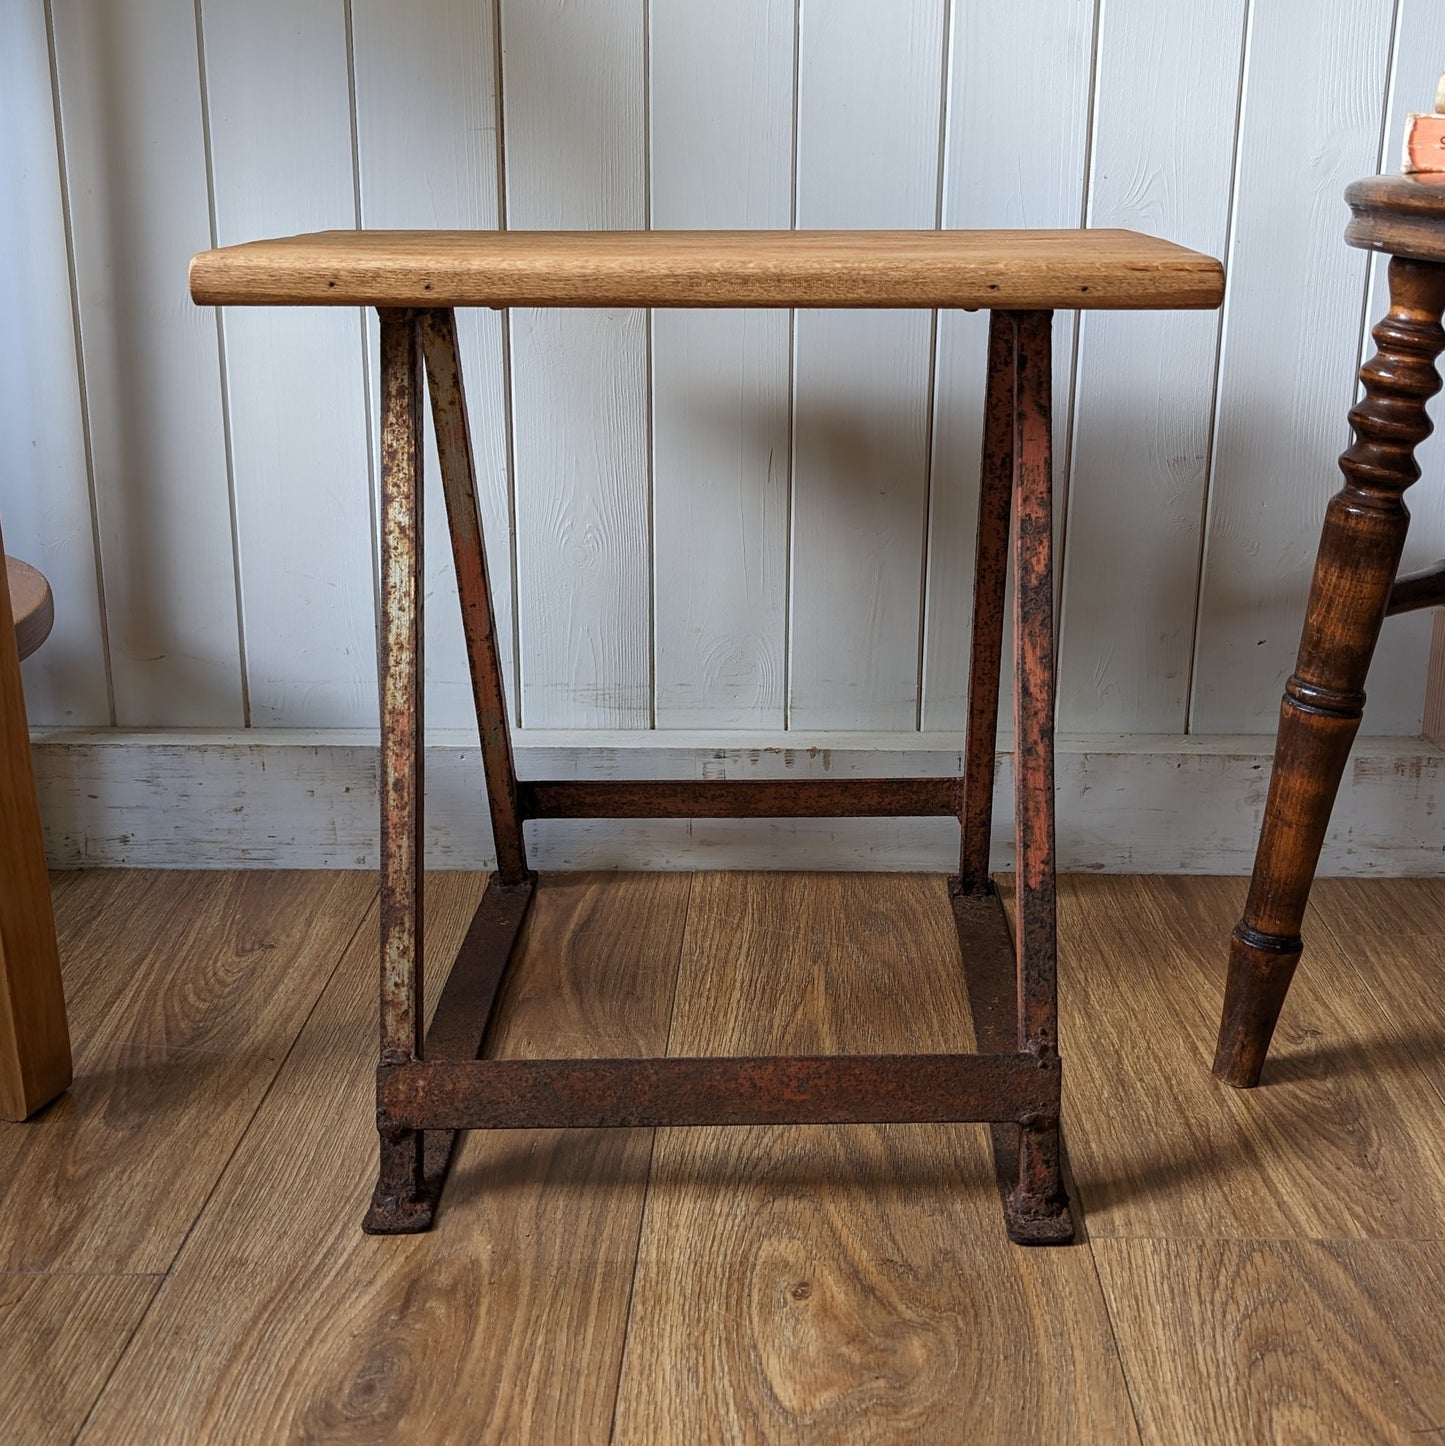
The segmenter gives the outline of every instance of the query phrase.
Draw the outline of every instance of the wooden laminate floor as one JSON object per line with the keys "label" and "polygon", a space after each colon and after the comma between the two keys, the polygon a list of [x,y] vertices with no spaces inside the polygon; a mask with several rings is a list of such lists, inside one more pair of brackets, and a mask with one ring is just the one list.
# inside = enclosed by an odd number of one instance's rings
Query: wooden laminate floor
{"label": "wooden laminate floor", "polygon": [[[0,1442],[678,1442],[1380,1442],[1445,1438],[1445,1008],[1440,1001],[1445,881],[1322,882],[1307,929],[1307,951],[1262,1089],[1237,1095],[1207,1075],[1228,933],[1243,897],[1240,880],[1084,876],[1062,881],[1061,954],[1066,1146],[1086,1225],[1078,1247],[1026,1252],[1004,1239],[981,1126],[918,1126],[502,1133],[466,1136],[436,1229],[427,1236],[369,1239],[357,1228],[374,1175],[376,885],[370,875],[95,872],[54,879],[77,1069],[70,1095],[27,1126],[0,1125]],[[524,1055],[942,1050],[972,1044],[943,879],[900,875],[565,875],[543,881],[496,1031],[495,1052]],[[452,873],[430,880],[429,949],[450,960],[483,879]]]}

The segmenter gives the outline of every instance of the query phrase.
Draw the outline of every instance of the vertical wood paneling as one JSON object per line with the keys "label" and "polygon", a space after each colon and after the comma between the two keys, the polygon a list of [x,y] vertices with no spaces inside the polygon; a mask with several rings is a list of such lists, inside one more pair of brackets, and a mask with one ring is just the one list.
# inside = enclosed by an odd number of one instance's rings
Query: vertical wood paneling
{"label": "vertical wood paneling", "polygon": [[[499,225],[498,151],[494,6],[481,0],[441,0],[419,7],[399,7],[387,0],[352,0],[355,94],[362,226],[369,228],[493,228]],[[512,533],[501,314],[493,310],[463,309],[457,317],[497,629],[509,691],[513,682]],[[425,433],[426,681],[425,718],[432,729],[476,727],[433,431],[428,410]],[[368,326],[368,343],[375,351],[375,331]],[[379,375],[373,353],[370,377]]]}
{"label": "vertical wood paneling", "polygon": [[23,672],[27,711],[32,724],[104,726],[110,716],[80,392],[44,0],[18,0],[0,7],[0,258],[0,431],[0,521],[7,549],[43,569],[56,597],[56,623],[46,646],[25,663]]}
{"label": "vertical wood paneling", "polygon": [[[1081,318],[1060,645],[1059,723],[1065,730],[1179,733],[1185,730],[1220,318],[1210,312],[1099,313]],[[1109,0],[1102,13],[1088,225],[1142,230],[1220,257],[1225,252],[1246,0],[1218,0],[1208,8],[1157,5],[1151,0]]]}
{"label": "vertical wood paneling", "polygon": [[[1430,609],[1387,620],[1369,673],[1364,729],[1371,734],[1411,734],[1422,731],[1434,625],[1440,614]],[[1396,53],[1383,130],[1383,170],[1397,171],[1407,113],[1430,110],[1441,67],[1445,67],[1445,8],[1435,0],[1400,0]],[[1438,398],[1429,407],[1438,431],[1416,452],[1422,473],[1421,482],[1406,495],[1411,521],[1402,564],[1403,571],[1425,566],[1445,556],[1445,411]],[[1376,350],[1368,330],[1388,311],[1387,258],[1379,257],[1372,266],[1372,284],[1365,314],[1364,358]]]}
{"label": "vertical wood paneling", "polygon": [[[511,315],[522,722],[537,727],[647,727],[651,720],[650,524],[647,431],[647,334],[645,313],[633,310],[569,312],[517,309]],[[647,222],[645,118],[645,0],[502,0],[503,82],[508,221],[513,229],[642,228]]]}
{"label": "vertical wood paneling", "polygon": [[[1095,0],[956,0],[951,34],[943,218],[946,228],[1078,226],[1083,202]],[[963,727],[966,708],[987,315],[950,311],[939,316],[924,659],[923,728],[949,731]],[[1067,441],[1074,313],[1059,313],[1054,329],[1055,473],[1062,481]],[[1006,667],[1000,707],[1007,720],[1011,712],[1011,680]]]}
{"label": "vertical wood paneling", "polygon": [[[1269,733],[1294,649],[1323,506],[1337,483],[1367,269],[1342,242],[1344,184],[1378,164],[1394,170],[1404,111],[1428,106],[1445,41],[1445,11],[1431,0],[1255,0],[1233,174],[1242,0],[1174,9],[1118,0],[943,0],[747,0],[735,8],[662,0],[500,0],[501,58],[490,0],[444,0],[415,10],[370,0],[202,0],[204,78],[192,0],[52,0],[83,371],[77,369],[40,0],[0,14],[5,338],[0,344],[1,510],[13,550],[31,553],[57,584],[58,632],[26,672],[38,721],[100,723],[109,713],[83,428],[88,418],[118,722],[128,726],[233,726],[244,717],[243,657],[255,722],[352,727],[375,719],[373,555],[363,328],[354,313],[231,310],[218,325],[184,297],[185,259],[210,242],[206,113],[219,240],[358,223],[381,225],[572,226],[933,226],[944,132],[942,224],[1049,226],[1078,222],[1092,116],[1091,224],[1137,226],[1216,253],[1232,234],[1202,576],[1196,577],[1217,319],[1209,316],[1088,316],[1080,333],[1077,395],[1071,400],[1072,318],[1058,318],[1056,380],[1061,494],[1069,499],[1061,620],[1061,723],[1072,730],[1177,731],[1191,669],[1193,728]],[[923,727],[958,728],[963,716],[984,319],[945,313],[930,372],[931,318],[893,314],[764,313],[549,313],[462,317],[483,500],[506,645],[512,545],[507,451],[514,446],[522,715],[530,726],[683,726],[912,729],[923,601]],[[472,723],[434,464],[430,487],[430,721],[443,727]],[[1390,621],[1371,677],[1368,727],[1375,733],[1418,730],[1429,621]],[[1445,435],[1425,446],[1407,566],[1445,554]],[[504,79],[505,137],[495,134],[497,65]],[[245,636],[237,624],[232,485]],[[505,412],[508,339],[515,390]],[[1369,318],[1385,307],[1376,273]]]}
{"label": "vertical wood paneling", "polygon": [[233,726],[242,722],[242,690],[230,508],[214,314],[191,306],[185,288],[189,255],[211,244],[195,16],[192,0],[53,0],[53,16],[96,507],[100,528],[116,721],[123,726]]}
{"label": "vertical wood paneling", "polygon": [[[796,318],[789,719],[793,728],[912,728],[917,721],[933,320],[927,313],[803,311]],[[882,227],[931,228],[937,223],[945,0],[904,0],[882,7],[869,0],[804,0],[799,41],[797,223],[802,228]]]}
{"label": "vertical wood paneling", "polygon": [[[656,725],[782,728],[784,720],[788,486],[790,315],[784,311],[657,311],[652,315]],[[651,216],[656,228],[788,228],[792,203],[794,26],[796,0],[739,0],[738,4],[700,6],[693,0],[652,0],[650,12]]]}
{"label": "vertical wood paneling", "polygon": [[[377,720],[374,573],[361,323],[356,312],[234,308],[223,312],[251,718],[259,726],[368,726]],[[222,245],[263,236],[356,225],[344,0],[260,0],[244,5],[202,0],[218,240]]]}
{"label": "vertical wood paneling", "polygon": [[1294,660],[1322,511],[1340,482],[1335,459],[1346,443],[1366,271],[1365,256],[1343,245],[1343,187],[1376,168],[1393,7],[1350,0],[1280,0],[1254,6],[1241,122],[1235,216],[1217,418],[1190,726],[1198,732],[1273,732],[1282,687]]}

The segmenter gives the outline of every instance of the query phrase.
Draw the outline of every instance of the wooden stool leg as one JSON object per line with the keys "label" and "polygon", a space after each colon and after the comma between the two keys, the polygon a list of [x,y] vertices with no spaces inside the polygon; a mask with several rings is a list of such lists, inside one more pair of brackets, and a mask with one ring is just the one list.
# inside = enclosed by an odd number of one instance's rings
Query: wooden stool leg
{"label": "wooden stool leg", "polygon": [[23,1120],[62,1093],[71,1082],[71,1056],[50,892],[36,792],[13,615],[0,540],[0,1119]]}
{"label": "wooden stool leg", "polygon": [[1409,518],[1402,494],[1420,476],[1413,451],[1432,431],[1424,403],[1441,388],[1434,361],[1445,346],[1440,320],[1445,304],[1445,266],[1396,258],[1389,265],[1391,310],[1373,331],[1379,352],[1359,372],[1366,396],[1349,414],[1356,442],[1339,460],[1346,482],[1327,509],[1295,673],[1286,683],[1265,817],[1244,916],[1234,930],[1214,1074],[1241,1089],[1257,1085],[1281,1008],[1303,947],[1299,932],[1329,818],[1364,703],[1364,683],[1400,560]]}
{"label": "wooden stool leg", "polygon": [[[381,313],[381,585],[382,589],[381,690],[381,1060],[383,1067],[421,1059],[423,1042],[423,656],[421,376],[420,327],[413,312],[385,311]],[[382,1125],[378,1183],[364,1225],[368,1231],[387,1233],[425,1228],[433,1211],[424,1176],[424,1132]]]}
{"label": "wooden stool leg", "polygon": [[962,835],[961,866],[956,891],[967,896],[984,896],[993,893],[989,864],[1014,460],[1016,323],[1013,312],[991,312],[990,319],[973,604],[968,716],[961,818]]}
{"label": "wooden stool leg", "polygon": [[422,316],[422,339],[465,634],[497,860],[498,882],[506,888],[529,881],[508,718],[495,633],[495,619],[476,489],[475,472],[454,314],[449,310],[433,310]]}
{"label": "wooden stool leg", "polygon": [[[1051,348],[1052,313],[1030,312],[1018,314],[1014,462],[1016,496],[1014,633],[1016,658],[1015,751],[1017,840],[1016,891],[1019,1051],[1057,1061],[1057,943],[1055,857],[1054,733],[1055,690],[1052,561]],[[1072,1238],[1073,1226],[1062,1177],[1059,1118],[1025,1119],[1019,1133],[1018,1183],[1007,1207],[1009,1237],[1023,1244],[1054,1243]]]}

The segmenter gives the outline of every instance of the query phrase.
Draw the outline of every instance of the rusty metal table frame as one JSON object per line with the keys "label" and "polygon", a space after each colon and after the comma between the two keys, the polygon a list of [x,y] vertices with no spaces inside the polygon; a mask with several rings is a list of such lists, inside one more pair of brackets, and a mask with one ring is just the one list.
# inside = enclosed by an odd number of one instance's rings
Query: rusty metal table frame
{"label": "rusty metal table frame", "polygon": [[[1021,1245],[1070,1241],[1074,1226],[1061,1171],[1061,1074],[1057,1043],[1053,718],[1054,708],[1050,311],[994,311],[990,320],[967,733],[962,775],[941,778],[662,782],[517,780],[498,656],[454,316],[450,309],[380,309],[382,422],[382,598],[381,1054],[377,1082],[380,1175],[363,1227],[371,1233],[416,1232],[431,1225],[460,1129],[890,1122],[983,1122],[993,1124],[994,1156],[1008,1235]],[[491,1060],[478,1058],[537,882],[526,859],[523,823],[539,818],[954,816],[962,828],[961,864],[950,890],[979,1053],[815,1057]],[[422,374],[430,390],[497,860],[428,1029],[423,1031]],[[988,870],[1010,534],[1015,564],[1016,944]]]}

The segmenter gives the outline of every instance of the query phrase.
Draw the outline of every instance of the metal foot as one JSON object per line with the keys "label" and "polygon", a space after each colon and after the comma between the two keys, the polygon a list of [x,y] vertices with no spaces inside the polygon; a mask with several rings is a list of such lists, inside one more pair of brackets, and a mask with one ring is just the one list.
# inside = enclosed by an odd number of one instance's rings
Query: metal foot
{"label": "metal foot", "polygon": [[1004,1201],[1005,1226],[1008,1237],[1015,1244],[1027,1246],[1068,1244],[1074,1240],[1075,1230],[1070,1203],[1066,1197],[1059,1201],[1041,1203],[1025,1197],[1017,1190]]}
{"label": "metal foot", "polygon": [[430,1229],[434,1221],[436,1202],[433,1197],[400,1197],[378,1184],[362,1223],[363,1231],[368,1234],[387,1235],[421,1233]]}

